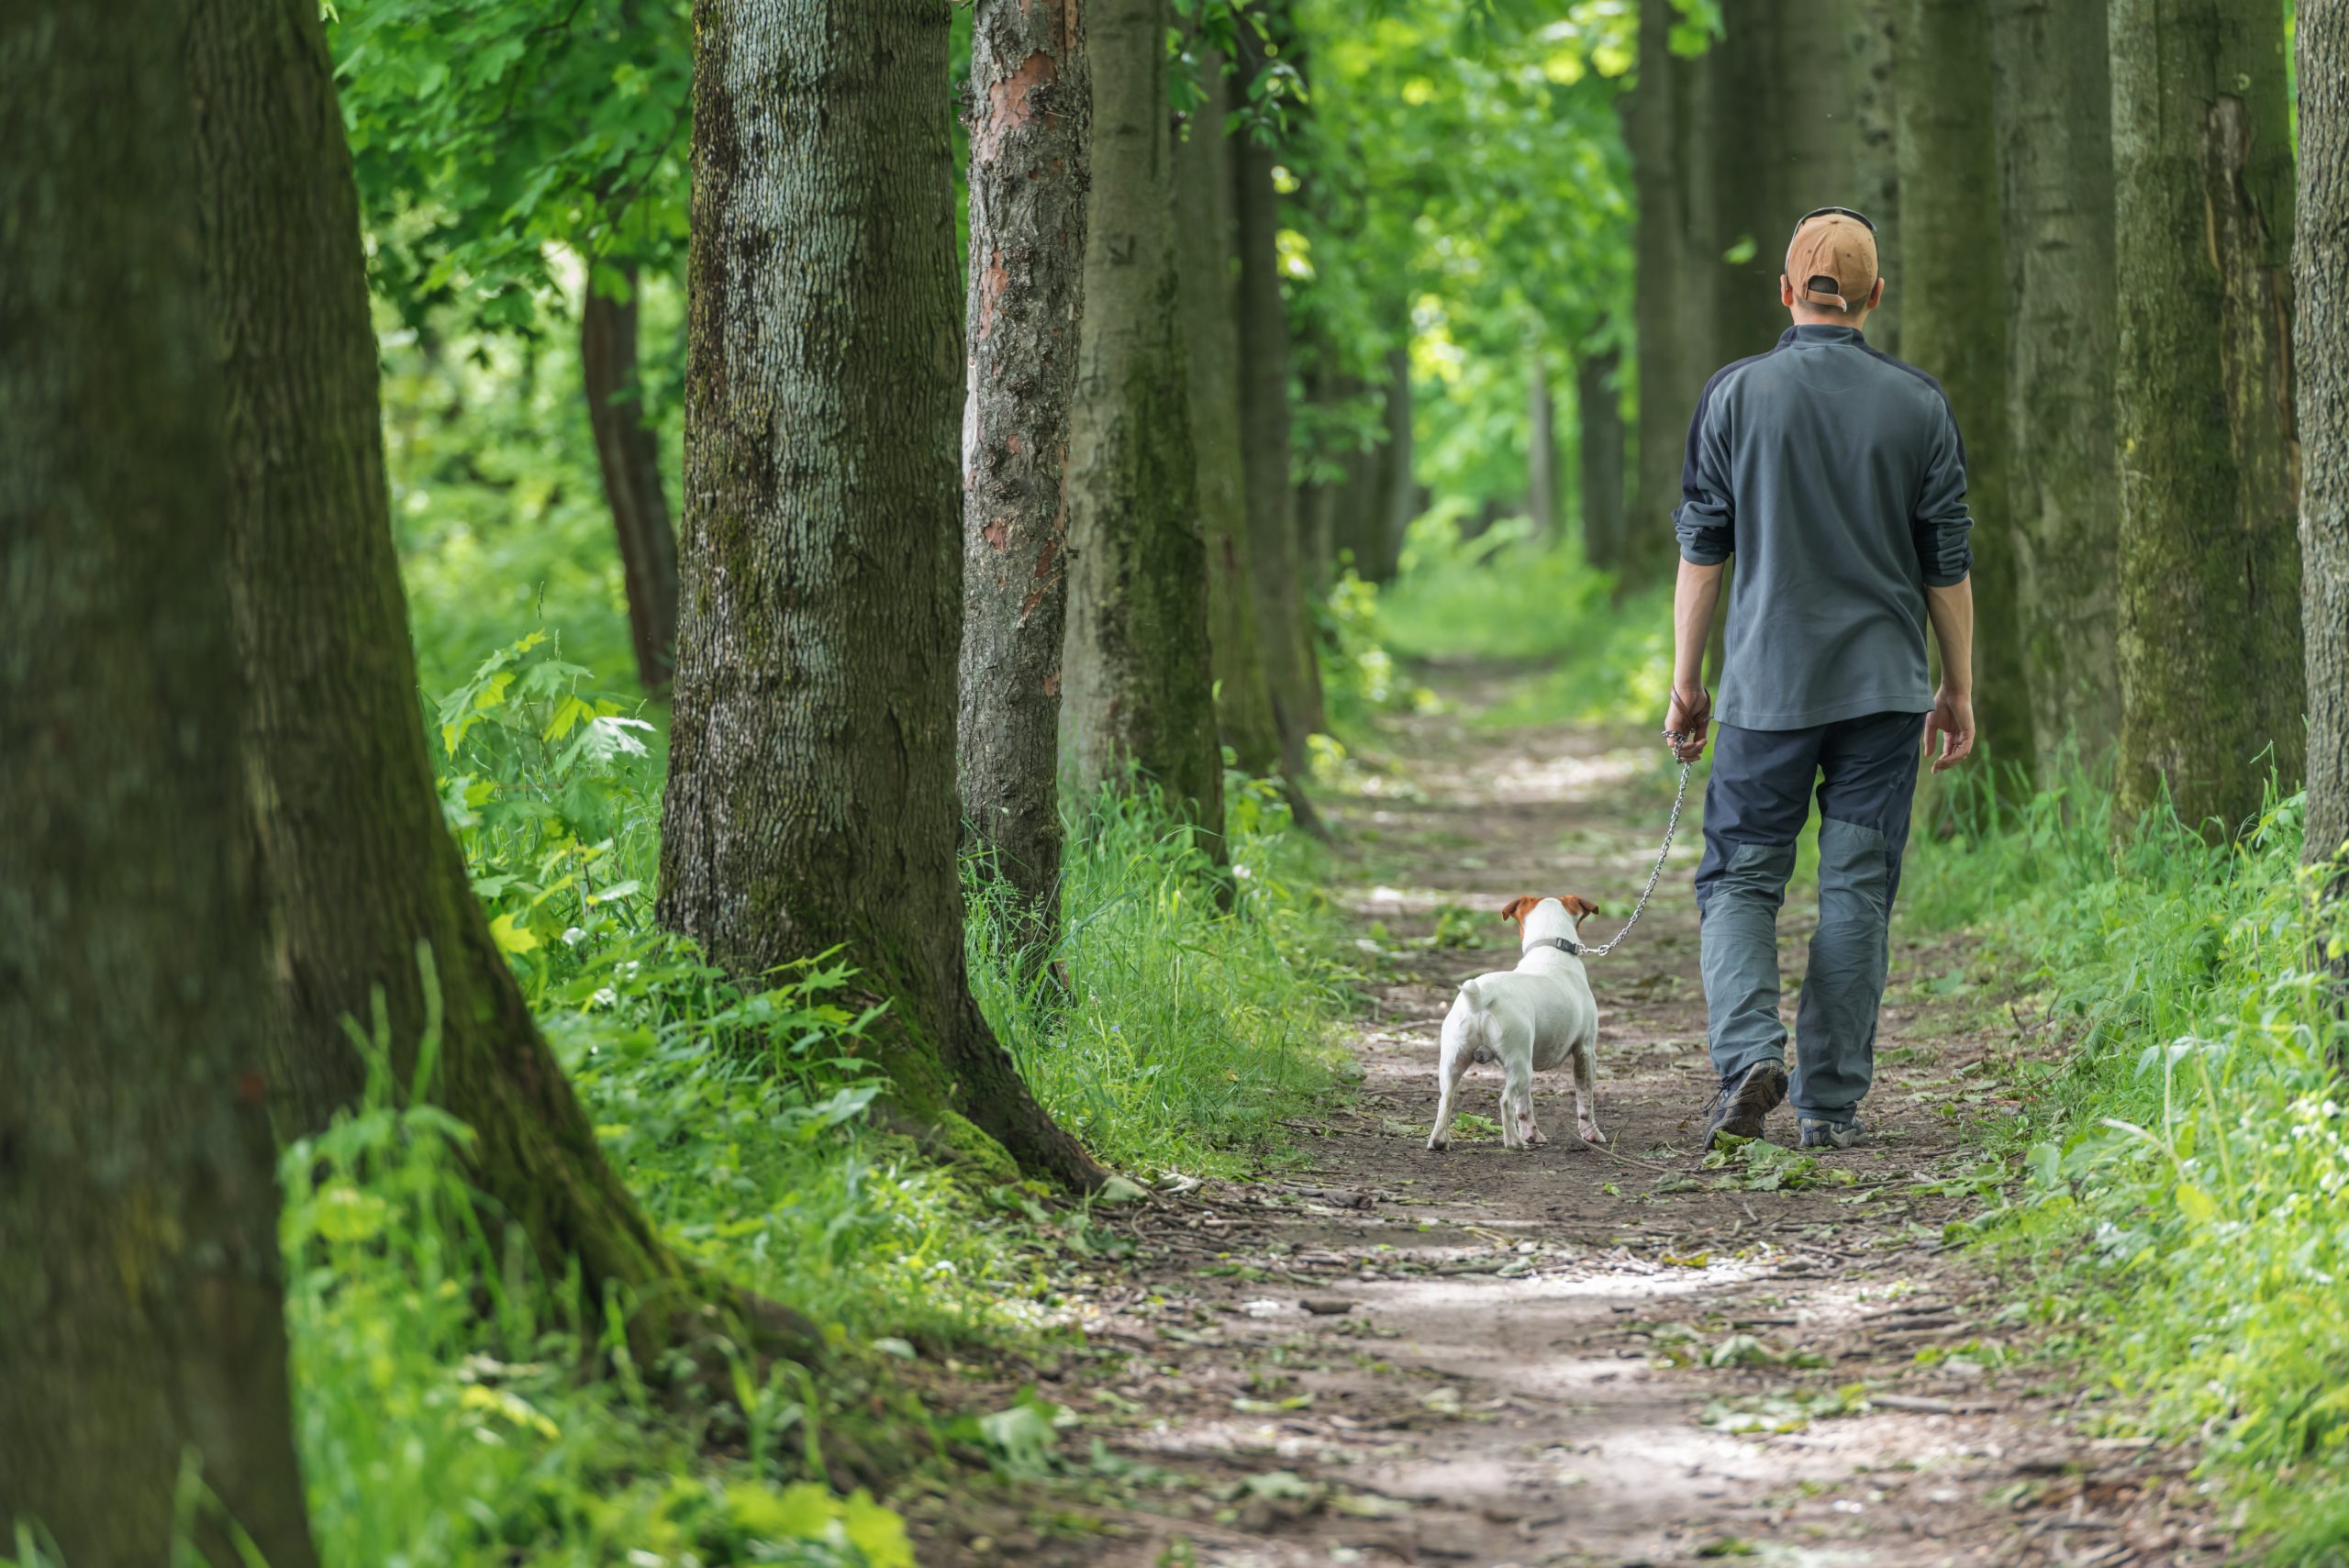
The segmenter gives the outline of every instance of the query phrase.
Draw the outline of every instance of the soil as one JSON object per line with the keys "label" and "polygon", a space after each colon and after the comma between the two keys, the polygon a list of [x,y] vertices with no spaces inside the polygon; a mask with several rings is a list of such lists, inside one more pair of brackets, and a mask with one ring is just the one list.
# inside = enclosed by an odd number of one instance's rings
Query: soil
{"label": "soil", "polygon": [[[2021,1306],[1946,1229],[1993,1199],[2005,1173],[1984,1151],[2020,1030],[1994,1026],[1954,940],[1898,931],[1864,1145],[1805,1159],[1758,1148],[1724,1169],[1701,1169],[1694,1144],[1709,1087],[1692,896],[1698,801],[1646,914],[1621,950],[1589,965],[1601,1016],[1598,1118],[1612,1142],[1597,1150],[1576,1140],[1568,1073],[1536,1080],[1546,1146],[1513,1152],[1472,1120],[1442,1155],[1426,1151],[1439,1025],[1460,979],[1515,963],[1515,929],[1497,913],[1513,895],[1581,893],[1602,905],[1585,940],[1611,936],[1648,873],[1672,795],[1673,773],[1651,736],[1564,726],[1501,730],[1478,722],[1501,673],[1436,671],[1442,710],[1393,721],[1337,813],[1349,908],[1375,980],[1349,1043],[1361,1077],[1347,1103],[1297,1132],[1310,1165],[1162,1195],[1116,1222],[1135,1255],[1086,1290],[1085,1351],[1039,1370],[1041,1394],[1074,1415],[1055,1507],[940,1498],[916,1512],[926,1562],[1274,1568],[1308,1564],[1619,1565],[1734,1561],[1792,1564],[2164,1564],[2221,1561],[2228,1546],[2185,1454],[2110,1436],[2112,1390],[2093,1400],[2034,1338]],[[1814,909],[1805,863],[1781,922],[1790,1014]],[[1497,1069],[1477,1068],[1464,1090],[1469,1113],[1497,1114]],[[1779,1110],[1769,1133],[1792,1143],[1792,1112]]]}

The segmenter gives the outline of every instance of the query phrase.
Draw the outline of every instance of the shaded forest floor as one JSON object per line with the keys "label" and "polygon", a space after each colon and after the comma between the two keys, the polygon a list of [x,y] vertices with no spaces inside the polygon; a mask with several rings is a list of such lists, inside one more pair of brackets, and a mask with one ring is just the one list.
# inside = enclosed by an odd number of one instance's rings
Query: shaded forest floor
{"label": "shaded forest floor", "polygon": [[[2227,1548],[2183,1454],[2094,1436],[2075,1379],[2043,1354],[2001,1283],[1943,1237],[2004,1180],[1981,1134],[1998,1117],[2013,1030],[1983,1027],[1961,980],[1967,956],[1945,939],[1898,931],[1867,1147],[1813,1158],[1762,1148],[1723,1169],[1700,1170],[1693,1144],[1709,1087],[1690,870],[1697,811],[1632,940],[1591,968],[1601,1015],[1599,1114],[1609,1151],[1576,1143],[1565,1073],[1536,1082],[1547,1147],[1514,1153],[1473,1118],[1442,1156],[1425,1151],[1439,1024],[1460,978],[1515,962],[1513,930],[1496,912],[1514,894],[1581,892],[1602,905],[1593,939],[1611,937],[1646,874],[1672,787],[1649,735],[1560,726],[1499,730],[1476,720],[1508,686],[1504,669],[1434,670],[1442,711],[1386,721],[1352,797],[1341,803],[1346,904],[1376,978],[1349,1043],[1361,1069],[1356,1091],[1297,1136],[1309,1164],[1162,1195],[1114,1226],[1132,1251],[1067,1282],[1085,1321],[1085,1345],[1034,1373],[1063,1428],[1055,1479],[1008,1494],[907,1499],[927,1562],[1274,1568],[1322,1563],[1672,1564],[1720,1560],[1826,1565],[2216,1562]],[[1782,924],[1786,964],[1798,975],[1814,908],[1806,859]],[[1497,1073],[1472,1074],[1465,1108],[1492,1116]],[[1770,1132],[1791,1142],[1794,1118],[1782,1107]]]}

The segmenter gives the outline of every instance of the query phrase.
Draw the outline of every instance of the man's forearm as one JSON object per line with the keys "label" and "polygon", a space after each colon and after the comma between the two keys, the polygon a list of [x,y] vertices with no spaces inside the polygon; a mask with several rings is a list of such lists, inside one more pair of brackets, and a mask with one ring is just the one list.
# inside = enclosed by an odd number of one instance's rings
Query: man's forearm
{"label": "man's forearm", "polygon": [[1702,686],[1703,662],[1721,587],[1724,563],[1700,565],[1683,560],[1679,562],[1674,606],[1675,654],[1673,684],[1676,691],[1693,691]]}
{"label": "man's forearm", "polygon": [[1974,620],[1973,598],[1970,576],[1946,587],[1928,586],[1926,590],[1930,615],[1942,659],[1943,686],[1954,694],[1970,695],[1973,682],[1972,657]]}

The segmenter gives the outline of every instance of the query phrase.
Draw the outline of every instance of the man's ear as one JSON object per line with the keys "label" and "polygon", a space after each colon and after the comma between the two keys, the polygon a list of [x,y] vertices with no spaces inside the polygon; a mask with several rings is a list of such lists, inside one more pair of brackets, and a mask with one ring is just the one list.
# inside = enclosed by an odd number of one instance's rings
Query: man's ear
{"label": "man's ear", "polygon": [[1525,916],[1538,904],[1539,900],[1531,895],[1518,895],[1503,906],[1500,913],[1502,918],[1518,922],[1521,925]]}
{"label": "man's ear", "polygon": [[1795,292],[1789,277],[1782,272],[1780,280],[1781,298],[1782,306],[1791,308],[1796,303]]}
{"label": "man's ear", "polygon": [[1873,287],[1866,302],[1866,308],[1872,311],[1880,306],[1884,296],[1886,283],[1885,277],[1879,275]]}

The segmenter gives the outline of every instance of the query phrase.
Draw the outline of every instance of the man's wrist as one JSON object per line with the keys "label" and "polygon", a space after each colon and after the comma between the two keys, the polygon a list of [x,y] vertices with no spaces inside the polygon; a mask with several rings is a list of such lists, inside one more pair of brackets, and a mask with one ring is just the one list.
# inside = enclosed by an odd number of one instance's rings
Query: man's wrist
{"label": "man's wrist", "polygon": [[1970,684],[1963,684],[1945,681],[1942,682],[1941,692],[1943,696],[1955,700],[1970,701],[1973,694]]}

